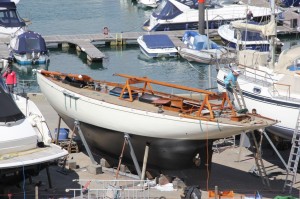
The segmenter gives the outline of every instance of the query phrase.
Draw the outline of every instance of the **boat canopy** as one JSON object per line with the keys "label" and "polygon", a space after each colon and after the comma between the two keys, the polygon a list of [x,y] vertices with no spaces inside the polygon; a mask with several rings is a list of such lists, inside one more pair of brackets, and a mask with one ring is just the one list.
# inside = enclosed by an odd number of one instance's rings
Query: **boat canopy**
{"label": "boat canopy", "polygon": [[286,49],[280,53],[278,60],[279,60],[275,65],[275,71],[277,72],[284,73],[287,71],[287,67],[292,66],[296,60],[300,59],[300,55],[299,53],[300,49],[300,45],[295,45],[288,49]]}
{"label": "boat canopy", "polygon": [[9,27],[22,27],[26,25],[24,21],[20,18],[16,10],[16,6],[14,2],[6,1],[0,1],[0,26]]}
{"label": "boat canopy", "polygon": [[198,8],[198,1],[196,0],[183,0],[179,2],[175,0],[163,0],[155,10],[152,14],[155,18],[164,20],[171,19],[172,19],[177,16],[184,12],[185,10],[189,10],[191,8],[195,9]]}
{"label": "boat canopy", "polygon": [[17,40],[15,46],[13,47],[13,51],[16,53],[20,54],[33,53],[31,52],[39,53],[43,53],[43,54],[47,53],[47,49],[45,41],[43,37],[39,34],[35,32],[31,31],[27,31],[17,36]]}
{"label": "boat canopy", "polygon": [[146,44],[148,48],[152,49],[165,48],[174,48],[175,46],[168,36],[169,35],[160,34],[162,35],[143,35],[143,40]]}
{"label": "boat canopy", "polygon": [[[248,23],[247,23],[244,21],[235,21],[231,22],[232,27],[238,29],[247,30],[247,32],[253,31],[256,32],[256,36],[257,35],[258,35],[257,33],[262,33],[265,36],[275,36],[276,34],[275,27],[276,25],[274,21],[272,21],[265,25],[260,25],[256,22],[252,21],[248,21]],[[248,38],[247,41],[249,41]]]}
{"label": "boat canopy", "polygon": [[182,41],[186,44],[188,48],[197,50],[210,49],[220,49],[220,46],[214,42],[208,39],[209,38],[205,35],[202,35],[195,31],[186,31],[183,36]]}
{"label": "boat canopy", "polygon": [[23,114],[14,101],[12,96],[11,93],[9,93],[8,89],[2,77],[0,77],[0,102],[1,106],[0,117],[0,122],[5,122],[3,123],[10,122],[14,122],[25,118],[24,114]]}

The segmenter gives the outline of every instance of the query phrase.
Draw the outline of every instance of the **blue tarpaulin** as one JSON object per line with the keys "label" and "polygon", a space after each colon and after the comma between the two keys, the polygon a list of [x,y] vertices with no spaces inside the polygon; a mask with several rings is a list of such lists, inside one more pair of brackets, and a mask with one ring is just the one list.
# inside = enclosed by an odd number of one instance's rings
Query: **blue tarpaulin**
{"label": "blue tarpaulin", "polygon": [[35,32],[31,31],[27,31],[19,35],[18,36],[16,44],[18,44],[19,45],[14,47],[14,52],[19,54],[23,54],[35,52],[38,53],[38,52],[43,53],[47,53],[47,49],[45,41],[43,37],[39,34]]}
{"label": "blue tarpaulin", "polygon": [[182,40],[186,45],[187,43],[188,48],[196,50],[211,49],[219,49],[220,47],[219,45],[212,41],[208,39],[206,35],[202,35],[195,31],[186,31],[183,36]]}
{"label": "blue tarpaulin", "polygon": [[143,40],[146,44],[148,48],[152,49],[163,48],[171,48],[175,47],[175,46],[168,36],[169,35],[165,35],[161,34],[162,35],[143,35]]}

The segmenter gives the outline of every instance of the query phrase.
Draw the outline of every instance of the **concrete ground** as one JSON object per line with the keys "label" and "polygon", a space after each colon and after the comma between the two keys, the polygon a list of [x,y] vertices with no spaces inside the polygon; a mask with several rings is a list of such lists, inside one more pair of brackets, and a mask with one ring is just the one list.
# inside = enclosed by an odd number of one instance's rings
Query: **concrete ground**
{"label": "concrete ground", "polygon": [[[300,178],[298,175],[291,194],[287,192],[282,193],[283,186],[285,181],[285,171],[282,169],[283,165],[274,151],[268,148],[263,149],[263,160],[267,173],[269,177],[270,187],[263,185],[262,180],[253,173],[249,172],[255,164],[253,154],[248,149],[244,148],[235,147],[231,145],[220,145],[213,155],[211,174],[205,171],[199,172],[196,170],[178,171],[178,176],[185,176],[183,180],[184,185],[187,179],[195,185],[200,186],[202,198],[209,198],[207,190],[214,190],[216,185],[220,191],[232,190],[235,193],[234,198],[244,198],[245,195],[253,195],[257,191],[261,194],[263,198],[273,198],[278,195],[285,196],[289,195],[299,198]],[[43,170],[38,176],[34,177],[31,184],[27,180],[25,184],[7,188],[10,192],[14,193],[13,198],[34,198],[35,189],[35,185],[38,184],[39,198],[71,198],[74,193],[64,191],[67,189],[78,189],[80,185],[84,186],[86,182],[83,181],[92,179],[103,180],[114,180],[116,177],[116,170],[109,168],[102,168],[102,173],[97,175],[91,174],[89,168],[91,161],[84,151],[77,153],[71,153],[68,158],[68,161],[77,165],[76,168],[71,170],[67,169],[62,174],[62,169],[56,165],[51,166],[49,170],[51,176],[52,188],[49,187],[46,170]],[[43,113],[49,127],[53,131],[58,125],[58,116],[56,113],[41,94],[30,94],[30,99],[34,101]],[[178,189],[171,191],[160,191],[152,187],[149,191],[149,198],[168,198],[172,199],[180,198],[183,193],[183,189],[179,187]],[[136,176],[127,173],[120,173],[117,179],[122,180],[136,179]],[[288,158],[289,150],[282,150],[281,152],[284,158]],[[63,128],[67,126],[62,122],[61,127]],[[26,196],[24,196],[23,190],[26,190]],[[83,180],[79,185],[78,179]],[[2,198],[8,198],[5,194]],[[76,198],[80,198],[77,193]]]}

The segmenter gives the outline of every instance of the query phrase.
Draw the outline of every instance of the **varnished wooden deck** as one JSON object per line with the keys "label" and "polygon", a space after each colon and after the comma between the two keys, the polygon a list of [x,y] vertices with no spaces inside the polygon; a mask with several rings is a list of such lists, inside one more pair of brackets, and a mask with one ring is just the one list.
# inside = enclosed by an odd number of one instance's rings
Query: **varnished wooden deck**
{"label": "varnished wooden deck", "polygon": [[[78,94],[79,95],[87,97],[102,102],[115,105],[148,112],[157,113],[159,108],[154,104],[150,103],[142,102],[136,99],[131,102],[127,100],[123,100],[118,97],[109,94],[109,89],[111,89],[114,87],[108,86],[108,90],[103,89],[99,91],[97,91],[91,88],[78,88],[64,83],[58,80],[48,77],[48,79],[54,82],[59,86],[66,89]],[[269,119],[257,117],[253,118],[253,120],[244,120],[239,122],[231,119],[231,111],[226,111],[224,110],[221,116],[215,118],[212,122],[221,123],[232,125],[251,126],[255,124],[255,122],[262,123],[262,122],[267,123],[270,121]],[[163,113],[161,114],[168,115],[177,117],[190,118],[184,115],[189,115],[193,118],[197,120],[203,120],[195,115],[196,110],[190,113],[183,113],[178,110],[176,112],[176,108],[171,109],[166,106],[163,106]],[[211,100],[210,103],[216,104],[220,104],[222,102],[218,100]],[[209,120],[209,114],[201,117],[205,120]],[[201,98],[197,92],[195,95],[198,99]],[[187,97],[190,95],[176,95],[179,96],[183,96]],[[200,99],[199,106],[202,102]]]}

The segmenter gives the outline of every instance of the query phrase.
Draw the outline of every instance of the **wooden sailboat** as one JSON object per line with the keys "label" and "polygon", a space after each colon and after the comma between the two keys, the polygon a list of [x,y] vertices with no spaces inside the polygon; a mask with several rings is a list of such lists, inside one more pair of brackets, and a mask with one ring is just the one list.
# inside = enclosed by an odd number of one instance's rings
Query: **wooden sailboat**
{"label": "wooden sailboat", "polygon": [[[92,150],[103,152],[117,158],[121,149],[125,133],[131,137],[132,146],[136,152],[137,160],[142,163],[143,157],[143,151],[146,144],[150,144],[148,167],[163,169],[172,169],[189,168],[194,165],[193,159],[197,156],[203,158],[211,157],[211,144],[213,140],[237,134],[244,131],[262,128],[275,124],[275,120],[258,115],[240,114],[234,109],[226,93],[218,93],[150,79],[146,77],[139,77],[122,74],[114,74],[126,80],[124,84],[112,82],[95,80],[85,75],[60,73],[41,70],[36,72],[39,86],[49,102],[58,113],[71,128],[75,120],[80,121],[84,136]],[[180,94],[170,94],[153,88],[159,87],[163,90],[172,89],[180,92]],[[130,160],[129,152],[124,154],[125,159]],[[207,148],[210,152],[207,155]],[[200,166],[204,166],[204,161]]]}

